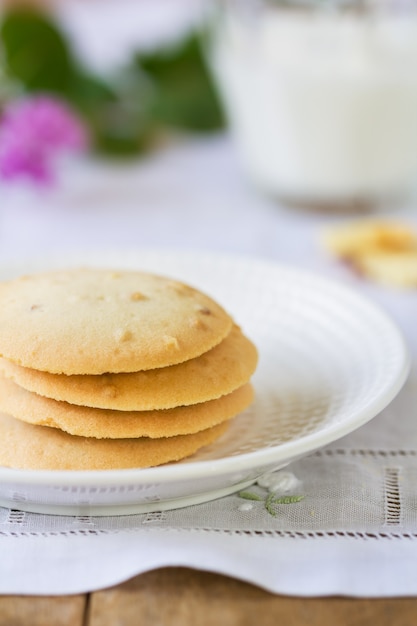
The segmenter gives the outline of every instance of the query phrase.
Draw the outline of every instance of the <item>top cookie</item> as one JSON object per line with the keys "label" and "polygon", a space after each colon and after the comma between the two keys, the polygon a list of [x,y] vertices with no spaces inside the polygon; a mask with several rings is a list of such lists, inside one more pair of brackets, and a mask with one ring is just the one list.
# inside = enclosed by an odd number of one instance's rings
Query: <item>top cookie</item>
{"label": "top cookie", "polygon": [[201,355],[219,343],[230,332],[233,321],[226,311],[209,296],[192,287],[166,277],[135,271],[115,271],[100,269],[71,269],[27,276],[0,283],[0,355],[20,365],[53,373],[76,374],[96,374],[140,371],[173,365]]}

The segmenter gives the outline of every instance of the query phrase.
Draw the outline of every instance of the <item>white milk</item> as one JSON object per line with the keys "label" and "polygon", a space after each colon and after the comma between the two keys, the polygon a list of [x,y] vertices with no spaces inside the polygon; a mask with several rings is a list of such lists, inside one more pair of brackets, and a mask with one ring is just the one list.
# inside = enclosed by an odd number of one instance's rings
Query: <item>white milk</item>
{"label": "white milk", "polygon": [[214,73],[248,174],[262,188],[278,196],[304,201],[371,200],[400,195],[409,190],[417,176],[417,15],[405,16],[383,13],[371,15],[345,14],[330,12],[283,10],[267,8],[253,19],[244,20],[235,15],[220,20],[214,34],[211,58]]}

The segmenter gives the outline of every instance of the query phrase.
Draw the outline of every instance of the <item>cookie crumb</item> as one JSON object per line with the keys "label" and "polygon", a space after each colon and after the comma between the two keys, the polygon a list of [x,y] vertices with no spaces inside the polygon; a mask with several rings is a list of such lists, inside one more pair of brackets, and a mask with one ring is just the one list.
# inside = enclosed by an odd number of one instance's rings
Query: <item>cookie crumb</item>
{"label": "cookie crumb", "polygon": [[190,323],[190,326],[193,328],[204,330],[208,328],[207,327],[205,323],[199,318],[193,318]]}
{"label": "cookie crumb", "polygon": [[177,338],[173,336],[168,335],[164,335],[163,338],[164,343],[167,348],[172,349],[179,349],[179,343]]}
{"label": "cookie crumb", "polygon": [[115,333],[115,337],[117,341],[122,342],[128,341],[132,339],[133,335],[131,331],[127,329],[117,329]]}
{"label": "cookie crumb", "polygon": [[144,294],[138,291],[131,293],[130,298],[131,301],[137,301],[146,300],[147,298]]}

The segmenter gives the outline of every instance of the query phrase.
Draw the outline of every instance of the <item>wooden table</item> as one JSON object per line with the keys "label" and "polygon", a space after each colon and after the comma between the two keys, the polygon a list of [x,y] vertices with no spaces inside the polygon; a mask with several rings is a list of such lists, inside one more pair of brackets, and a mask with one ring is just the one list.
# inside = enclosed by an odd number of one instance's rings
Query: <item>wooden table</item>
{"label": "wooden table", "polygon": [[275,595],[251,585],[219,575],[182,568],[164,568],[140,575],[115,587],[89,594],[58,597],[0,596],[0,626],[218,626],[278,626],[412,626],[417,624],[417,598],[362,600],[343,598],[327,598],[305,599]]}

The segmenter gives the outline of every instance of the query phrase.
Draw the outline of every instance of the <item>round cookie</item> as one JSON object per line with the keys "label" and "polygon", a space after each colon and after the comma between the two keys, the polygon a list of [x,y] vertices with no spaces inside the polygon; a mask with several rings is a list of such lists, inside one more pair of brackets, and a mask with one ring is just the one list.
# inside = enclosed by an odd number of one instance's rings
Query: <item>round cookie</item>
{"label": "round cookie", "polygon": [[144,437],[156,438],[195,433],[230,419],[245,409],[253,400],[253,390],[249,383],[231,393],[214,400],[194,405],[177,407],[165,410],[124,412],[80,406],[58,401],[35,394],[20,387],[10,380],[0,377],[0,410],[18,419],[29,423],[61,429],[72,435],[99,438],[120,438]]}
{"label": "round cookie", "polygon": [[168,367],[132,373],[93,375],[77,375],[53,374],[19,366],[5,359],[0,359],[0,370],[9,378],[25,389],[50,398],[74,404],[123,411],[144,411],[198,403],[214,399],[229,393],[246,383],[256,368],[257,362],[257,350],[251,341],[243,335],[240,329],[234,325],[230,333],[221,343],[202,355],[186,362]]}
{"label": "round cookie", "polygon": [[199,356],[219,343],[231,330],[232,320],[226,311],[210,297],[191,287],[169,278],[136,271],[116,271],[89,268],[64,270],[32,275],[0,283],[0,355],[20,365],[52,373],[79,374],[93,374],[131,372],[169,366]]}
{"label": "round cookie", "polygon": [[228,422],[223,423],[195,434],[158,439],[141,438],[133,439],[98,439],[74,436],[57,429],[28,424],[0,412],[0,438],[2,442],[0,449],[0,465],[17,469],[44,470],[102,470],[150,467],[182,459],[193,454],[202,447],[211,443],[220,437],[227,430]]}

